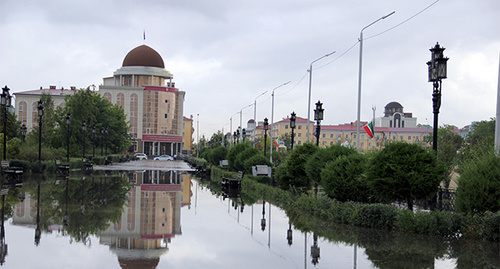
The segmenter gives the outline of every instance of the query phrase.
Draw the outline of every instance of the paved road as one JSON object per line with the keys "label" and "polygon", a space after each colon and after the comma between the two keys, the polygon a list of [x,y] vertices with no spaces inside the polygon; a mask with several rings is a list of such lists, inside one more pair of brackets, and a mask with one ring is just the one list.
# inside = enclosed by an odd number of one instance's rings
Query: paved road
{"label": "paved road", "polygon": [[191,168],[186,162],[182,161],[165,161],[143,160],[138,161],[133,161],[122,163],[113,163],[112,165],[108,165],[94,166],[93,170],[131,170],[135,171],[146,170],[160,170],[164,171],[168,170],[189,171],[193,171],[196,169]]}

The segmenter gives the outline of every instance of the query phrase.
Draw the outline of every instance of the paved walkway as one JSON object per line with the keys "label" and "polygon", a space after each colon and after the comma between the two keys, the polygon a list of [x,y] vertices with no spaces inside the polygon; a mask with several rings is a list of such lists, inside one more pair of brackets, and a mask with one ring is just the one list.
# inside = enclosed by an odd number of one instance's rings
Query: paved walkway
{"label": "paved walkway", "polygon": [[195,169],[191,168],[186,162],[182,161],[165,161],[143,160],[133,161],[121,163],[114,163],[111,165],[106,165],[94,166],[93,170],[129,170],[133,171],[152,170],[157,170],[166,171],[170,170],[185,171],[195,171]]}

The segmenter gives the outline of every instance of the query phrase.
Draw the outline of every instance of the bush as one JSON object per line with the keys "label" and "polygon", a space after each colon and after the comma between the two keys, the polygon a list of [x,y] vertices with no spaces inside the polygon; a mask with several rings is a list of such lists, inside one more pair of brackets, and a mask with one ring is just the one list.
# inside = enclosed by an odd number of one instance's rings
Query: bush
{"label": "bush", "polygon": [[321,182],[321,171],[325,166],[328,162],[336,160],[339,156],[346,156],[352,154],[356,152],[354,149],[342,146],[338,143],[327,148],[320,148],[313,154],[308,159],[305,165],[305,170],[308,177],[310,181],[315,182]]}
{"label": "bush", "polygon": [[234,162],[234,167],[236,171],[245,171],[246,173],[250,173],[251,171],[251,166],[249,170],[246,170],[244,163],[245,161],[250,159],[252,157],[260,153],[256,148],[251,147],[247,148],[238,154]]}
{"label": "bush", "polygon": [[359,215],[359,226],[363,227],[372,228],[384,229],[391,230],[395,227],[398,215],[397,210],[394,206],[379,204],[369,204],[362,206]]}
{"label": "bush", "polygon": [[348,201],[352,201],[367,202],[370,197],[370,190],[365,178],[362,174],[366,171],[367,161],[366,156],[358,153],[352,153],[349,155],[339,157],[335,160],[328,162],[321,172],[322,185],[326,194],[330,197],[343,202]]}
{"label": "bush", "polygon": [[496,156],[492,149],[483,155],[473,158],[468,162],[463,164],[463,170],[458,182],[458,186],[456,194],[456,202],[457,210],[466,213],[484,212],[489,211],[496,212],[500,210],[500,157]]}
{"label": "bush", "polygon": [[270,166],[272,165],[267,157],[263,156],[264,155],[259,153],[249,158],[244,161],[244,170],[248,173],[250,174],[252,171],[252,166],[259,165],[266,165]]}
{"label": "bush", "polygon": [[305,164],[309,157],[316,151],[318,147],[312,144],[306,142],[306,144],[298,146],[294,149],[285,163],[286,170],[279,171],[282,173],[286,173],[286,175],[281,175],[277,178],[279,186],[284,189],[288,189],[292,187],[297,188],[310,188],[310,182],[307,176],[305,169]]}
{"label": "bush", "polygon": [[232,148],[230,150],[227,156],[228,163],[229,167],[230,170],[237,171],[237,169],[235,166],[235,162],[238,154],[251,147],[252,146],[248,143],[238,143]]}
{"label": "bush", "polygon": [[486,212],[482,222],[480,225],[479,229],[479,233],[483,238],[487,238],[493,241],[500,241],[500,212],[493,213],[491,212]]}
{"label": "bush", "polygon": [[208,161],[214,165],[217,166],[220,164],[220,161],[225,160],[227,157],[228,151],[226,147],[220,146],[216,148],[211,150],[208,155]]}

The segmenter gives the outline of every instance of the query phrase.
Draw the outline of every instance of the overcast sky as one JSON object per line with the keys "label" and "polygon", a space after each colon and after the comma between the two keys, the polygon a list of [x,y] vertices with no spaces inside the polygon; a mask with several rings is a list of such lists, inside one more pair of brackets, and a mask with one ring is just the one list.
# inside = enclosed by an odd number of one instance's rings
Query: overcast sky
{"label": "overcast sky", "polygon": [[200,134],[208,136],[220,129],[229,130],[231,116],[233,131],[240,123],[239,113],[242,109],[243,127],[254,115],[253,103],[257,97],[257,120],[271,119],[271,91],[286,81],[290,83],[275,90],[274,122],[294,112],[307,119],[309,77],[308,70],[311,62],[333,51],[337,53],[313,63],[311,114],[313,119],[314,103],[321,99],[325,113],[323,124],[341,124],[355,121],[357,117],[359,58],[359,38],[361,29],[381,17],[395,11],[393,15],[364,30],[361,120],[367,121],[372,118],[372,108],[376,106],[376,117],[382,116],[385,105],[393,100],[401,103],[405,112],[412,112],[419,123],[432,125],[432,84],[427,81],[427,63],[431,55],[429,49],[438,43],[447,49],[443,53],[448,57],[448,78],[443,81],[440,124],[450,124],[462,127],[474,121],[488,120],[496,114],[500,43],[500,0],[387,0],[369,1],[299,0],[233,1],[225,0],[159,1],[104,0],[72,1],[35,1],[1,0],[0,8],[0,85],[8,85],[13,93],[48,86],[84,88],[91,84],[100,85],[103,77],[109,77],[120,67],[126,54],[138,45],[146,44],[160,53],[178,88],[186,92],[184,116],[194,115],[195,128],[199,118]]}

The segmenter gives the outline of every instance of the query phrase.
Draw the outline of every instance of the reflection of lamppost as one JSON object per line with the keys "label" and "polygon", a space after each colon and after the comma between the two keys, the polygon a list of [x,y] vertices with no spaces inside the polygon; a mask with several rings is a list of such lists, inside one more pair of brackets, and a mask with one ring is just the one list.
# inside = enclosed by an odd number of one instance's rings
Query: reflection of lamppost
{"label": "reflection of lamppost", "polygon": [[311,246],[311,250],[312,262],[315,266],[316,265],[319,263],[320,253],[320,248],[319,248],[317,240],[318,240],[316,233],[314,233],[313,236],[313,245]]}
{"label": "reflection of lamppost", "polygon": [[315,115],[314,119],[315,119],[317,123],[316,132],[316,145],[319,146],[320,131],[321,127],[320,126],[321,120],[323,120],[323,115],[324,109],[322,108],[322,104],[319,100],[316,104]]}
{"label": "reflection of lamppost", "polygon": [[429,82],[433,82],[433,93],[432,95],[434,119],[433,134],[433,150],[437,153],[437,144],[438,122],[438,117],[439,111],[441,104],[441,89],[442,79],[447,78],[447,64],[448,58],[443,58],[443,52],[445,48],[440,47],[438,43],[434,47],[430,49],[431,53],[431,61],[427,62],[428,68],[428,78]]}
{"label": "reflection of lamppost", "polygon": [[291,227],[291,223],[289,223],[289,227],[287,231],[287,241],[289,246],[291,246],[293,243],[293,231]]}
{"label": "reflection of lamppost", "polygon": [[1,222],[0,241],[0,265],[3,265],[5,261],[5,257],[7,256],[7,252],[8,246],[5,241],[5,230],[4,226],[5,210],[5,195],[2,195],[2,211],[1,218],[2,216]]}
{"label": "reflection of lamppost", "polygon": [[40,213],[41,199],[40,194],[41,184],[41,180],[40,178],[38,182],[37,193],[37,213],[36,220],[35,239],[35,245],[38,246],[40,242],[41,237],[40,220]]}
{"label": "reflection of lamppost", "polygon": [[294,142],[294,130],[296,127],[296,116],[295,112],[292,112],[290,120],[291,136],[291,150],[293,150]]}
{"label": "reflection of lamppost", "polygon": [[92,131],[93,135],[93,139],[92,143],[93,147],[92,152],[92,156],[94,159],[95,155],[95,138],[96,130],[96,126],[97,125],[93,124]]}
{"label": "reflection of lamppost", "polygon": [[265,213],[265,201],[263,201],[262,213],[261,226],[261,230],[264,231],[265,231],[266,224]]}
{"label": "reflection of lamppost", "polygon": [[10,89],[6,86],[5,86],[1,95],[1,104],[4,110],[3,111],[3,128],[4,135],[3,138],[3,160],[6,160],[6,143],[7,129],[7,125],[8,115],[7,110],[11,105],[11,94],[10,96],[9,91]]}
{"label": "reflection of lamppost", "polygon": [[85,159],[86,140],[85,142],[86,138],[86,132],[87,130],[86,121],[84,121],[82,122],[83,138],[83,162],[87,161]]}
{"label": "reflection of lamppost", "polygon": [[266,118],[265,117],[263,127],[265,132],[264,137],[264,156],[266,156],[267,139],[268,123],[268,119]]}
{"label": "reflection of lamppost", "polygon": [[25,141],[25,137],[27,132],[27,128],[24,123],[23,123],[20,129],[21,131],[22,136],[23,138],[23,142]]}
{"label": "reflection of lamppost", "polygon": [[68,112],[66,117],[67,131],[67,162],[69,163],[69,155],[70,139],[70,128],[71,118],[71,114],[69,113]]}
{"label": "reflection of lamppost", "polygon": [[[38,105],[39,126],[39,162],[41,165],[41,151],[42,145],[41,147],[42,139],[42,120],[44,112],[44,109],[42,100],[39,100]],[[41,169],[41,166],[40,167]]]}

